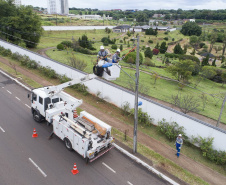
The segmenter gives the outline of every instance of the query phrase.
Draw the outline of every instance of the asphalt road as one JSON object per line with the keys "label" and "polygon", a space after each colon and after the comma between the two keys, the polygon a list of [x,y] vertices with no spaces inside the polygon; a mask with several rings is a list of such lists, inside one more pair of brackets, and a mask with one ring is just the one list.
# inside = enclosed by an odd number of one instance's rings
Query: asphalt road
{"label": "asphalt road", "polygon": [[[71,152],[66,149],[63,142],[55,136],[50,141],[48,138],[52,130],[51,126],[48,127],[45,123],[38,124],[33,120],[29,105],[30,107],[30,102],[27,97],[28,91],[13,82],[13,81],[0,74],[0,185],[38,185],[42,184],[67,185],[124,185],[154,185],[169,184],[159,177],[153,174],[115,149],[112,150],[90,164],[86,165],[85,161],[80,155],[75,152]],[[73,166],[75,162],[80,174],[72,175],[71,171]],[[32,138],[32,132],[35,127],[38,134],[38,138]]]}

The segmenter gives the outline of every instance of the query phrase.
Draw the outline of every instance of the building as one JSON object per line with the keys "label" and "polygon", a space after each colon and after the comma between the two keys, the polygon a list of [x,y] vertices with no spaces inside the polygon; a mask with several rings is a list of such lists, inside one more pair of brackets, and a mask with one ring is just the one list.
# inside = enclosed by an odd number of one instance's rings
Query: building
{"label": "building", "polygon": [[128,30],[132,27],[128,25],[120,25],[122,26],[118,26],[113,28],[113,32],[120,33],[121,32],[125,32],[130,31]]}
{"label": "building", "polygon": [[153,18],[162,18],[166,16],[163,14],[155,14],[154,13]]}
{"label": "building", "polygon": [[48,0],[48,4],[47,8],[48,14],[57,14],[68,15],[69,13],[69,11],[68,0]]}

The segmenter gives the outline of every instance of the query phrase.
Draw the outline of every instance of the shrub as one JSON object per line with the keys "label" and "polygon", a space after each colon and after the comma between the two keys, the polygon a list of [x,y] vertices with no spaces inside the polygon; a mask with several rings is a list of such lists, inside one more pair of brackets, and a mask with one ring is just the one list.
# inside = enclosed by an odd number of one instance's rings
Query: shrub
{"label": "shrub", "polygon": [[[125,62],[128,63],[129,63],[128,60],[130,57],[133,59],[133,64],[137,63],[136,62],[136,52],[132,52],[128,54],[124,59]],[[139,60],[141,61],[139,61],[141,65],[143,62],[143,56],[140,52],[139,56]]]}
{"label": "shrub", "polygon": [[[151,126],[151,124],[153,120],[154,119],[150,117],[146,112],[142,112],[142,110],[140,107],[138,110],[138,123],[141,124],[148,126]],[[134,115],[134,109],[131,109],[130,113],[132,113],[129,115]]]}
{"label": "shrub", "polygon": [[158,55],[159,51],[159,49],[153,49],[153,51],[152,51],[154,55]]}
{"label": "shrub", "polygon": [[27,67],[31,69],[37,69],[38,68],[38,64],[33,60],[29,60],[27,64]]}
{"label": "shrub", "polygon": [[175,41],[175,38],[172,38],[172,41]]}
{"label": "shrub", "polygon": [[86,48],[83,48],[79,46],[75,46],[77,47],[74,47],[73,51],[74,49],[74,51],[86,54],[93,55],[97,55],[98,52],[93,52],[90,50]]}
{"label": "shrub", "polygon": [[168,37],[164,37],[164,40],[168,41]]}
{"label": "shrub", "polygon": [[62,41],[61,44],[69,48],[73,47],[72,46],[72,42],[70,41]]}
{"label": "shrub", "polygon": [[86,96],[87,95],[90,93],[87,91],[88,87],[83,84],[76,84],[70,87],[73,87],[71,88],[78,90],[76,91],[82,92],[82,94]]}
{"label": "shrub", "polygon": [[23,58],[17,51],[16,53],[12,53],[11,58],[14,60],[19,61]]}
{"label": "shrub", "polygon": [[149,43],[153,43],[153,40],[148,40]]}
{"label": "shrub", "polygon": [[109,44],[109,43],[106,39],[103,44],[104,46],[108,46]]}
{"label": "shrub", "polygon": [[54,70],[49,67],[44,67],[42,66],[39,68],[42,73],[46,76],[50,78],[56,79],[57,78],[57,74]]}
{"label": "shrub", "polygon": [[213,142],[213,138],[203,138],[200,136],[198,137],[193,137],[192,139],[192,143],[197,145],[200,146],[201,152],[202,150],[202,155],[211,161],[214,162],[219,165],[225,165],[226,163],[226,152],[224,151],[218,151],[213,149],[212,146]]}
{"label": "shrub", "polygon": [[141,40],[141,42],[144,42],[144,40]]}
{"label": "shrub", "polygon": [[198,45],[200,46],[198,47],[203,48],[204,45],[205,47],[205,42],[204,44],[203,42]]}
{"label": "shrub", "polygon": [[0,52],[2,56],[11,56],[12,53],[10,49],[7,49],[3,48]]}
{"label": "shrub", "polygon": [[101,40],[101,42],[105,43],[104,42],[106,41],[110,44],[115,44],[115,41],[117,40],[111,40],[107,37],[103,37]]}
{"label": "shrub", "polygon": [[122,114],[125,115],[129,115],[130,109],[130,103],[126,101],[127,102],[123,102],[123,104],[121,106]]}
{"label": "shrub", "polygon": [[148,58],[145,58],[143,65],[148,66],[155,67],[155,63],[150,60],[152,59]]}
{"label": "shrub", "polygon": [[179,135],[177,134],[181,134],[184,136],[182,137],[186,139],[189,138],[185,135],[184,131],[184,127],[180,127],[176,122],[171,122],[173,123],[166,122],[166,120],[165,119],[161,119],[163,120],[158,122],[158,128],[157,126],[158,131],[164,134],[168,139],[172,141],[173,140]]}
{"label": "shrub", "polygon": [[123,43],[123,40],[118,41],[121,43]]}
{"label": "shrub", "polygon": [[64,50],[64,45],[62,44],[58,44],[57,47],[58,50]]}
{"label": "shrub", "polygon": [[115,44],[114,44],[110,47],[113,49],[117,49],[117,45]]}

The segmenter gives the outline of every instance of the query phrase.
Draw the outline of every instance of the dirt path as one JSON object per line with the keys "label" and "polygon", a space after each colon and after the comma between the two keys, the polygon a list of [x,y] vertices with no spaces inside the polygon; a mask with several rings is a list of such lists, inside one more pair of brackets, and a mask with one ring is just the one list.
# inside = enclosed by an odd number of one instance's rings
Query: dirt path
{"label": "dirt path", "polygon": [[45,53],[47,50],[57,48],[55,47],[48,47],[50,48],[45,48],[37,51],[37,53],[39,53],[41,55],[49,58],[47,54]]}
{"label": "dirt path", "polygon": [[[224,185],[226,181],[226,177],[201,164],[187,157],[182,154],[180,158],[178,159],[175,155],[175,150],[168,146],[146,135],[139,131],[138,132],[138,140],[141,144],[142,143],[161,155],[171,160],[180,166],[194,174],[200,177],[206,181],[211,184],[222,185]],[[81,107],[84,110],[100,118],[104,121],[108,123],[112,126],[122,131],[129,129],[129,132],[128,134],[131,138],[133,135],[133,127],[127,125],[116,118],[111,116],[111,114],[110,110],[108,114],[104,113],[96,108],[89,104],[84,102]],[[23,74],[41,84],[44,86],[48,85],[52,85],[47,81],[37,76],[29,71],[22,68],[18,66],[17,71]],[[9,62],[5,59],[1,57],[0,56],[0,61],[5,64],[9,66],[10,66]]]}

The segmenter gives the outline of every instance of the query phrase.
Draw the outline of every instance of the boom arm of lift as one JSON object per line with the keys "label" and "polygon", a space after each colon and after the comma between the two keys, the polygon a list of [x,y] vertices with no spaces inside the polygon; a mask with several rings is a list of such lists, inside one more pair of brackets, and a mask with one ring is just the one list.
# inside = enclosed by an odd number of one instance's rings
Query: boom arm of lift
{"label": "boom arm of lift", "polygon": [[55,86],[44,87],[45,92],[49,94],[50,98],[51,97],[58,94],[65,88],[76,84],[83,83],[90,80],[94,79],[97,76],[94,74],[90,74],[86,75],[86,76],[82,78],[78,78],[62,84]]}

